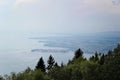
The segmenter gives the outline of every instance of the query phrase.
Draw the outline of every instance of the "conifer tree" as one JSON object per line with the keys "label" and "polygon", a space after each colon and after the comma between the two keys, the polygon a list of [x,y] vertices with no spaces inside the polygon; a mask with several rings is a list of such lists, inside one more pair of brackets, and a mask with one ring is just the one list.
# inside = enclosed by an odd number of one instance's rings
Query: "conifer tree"
{"label": "conifer tree", "polygon": [[64,67],[64,63],[62,61],[61,63],[61,67]]}
{"label": "conifer tree", "polygon": [[95,54],[95,61],[98,61],[99,59],[97,51]]}
{"label": "conifer tree", "polygon": [[76,59],[83,56],[83,51],[79,48],[80,49],[76,50],[75,54],[74,59]]}
{"label": "conifer tree", "polygon": [[42,57],[41,57],[38,62],[36,68],[36,69],[40,69],[43,73],[44,72],[46,71],[44,61]]}
{"label": "conifer tree", "polygon": [[95,61],[95,59],[94,55],[90,57],[89,60],[91,61]]}
{"label": "conifer tree", "polygon": [[58,63],[56,62],[54,65],[54,67],[59,67]]}
{"label": "conifer tree", "polygon": [[120,56],[120,45],[119,43],[115,49],[114,48],[115,57]]}
{"label": "conifer tree", "polygon": [[113,52],[110,50],[108,52],[108,57],[111,57]]}
{"label": "conifer tree", "polygon": [[48,70],[52,68],[55,62],[54,57],[53,59],[52,55],[50,55],[48,61],[47,60],[48,66],[47,68]]}
{"label": "conifer tree", "polygon": [[100,56],[99,64],[102,65],[103,65],[105,61],[105,57],[103,53],[101,57]]}

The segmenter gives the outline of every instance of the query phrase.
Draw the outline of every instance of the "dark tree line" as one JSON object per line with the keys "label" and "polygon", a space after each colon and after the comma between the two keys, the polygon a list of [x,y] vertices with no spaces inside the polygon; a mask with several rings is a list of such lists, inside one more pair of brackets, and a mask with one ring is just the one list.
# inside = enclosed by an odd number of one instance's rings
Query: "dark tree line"
{"label": "dark tree line", "polygon": [[46,70],[50,70],[53,66],[58,66],[57,61],[55,64],[55,61],[52,55],[50,55],[47,62],[48,64],[46,68],[45,65],[43,58],[41,57],[37,64],[37,67],[36,65],[35,69],[40,70],[43,72],[46,72]]}
{"label": "dark tree line", "polygon": [[46,71],[44,61],[42,57],[41,57],[37,64],[36,69],[40,69],[43,73],[44,72]]}
{"label": "dark tree line", "polygon": [[69,60],[67,64],[63,64],[63,62],[62,62],[60,67],[55,61],[52,55],[50,55],[47,62],[47,66],[46,67],[43,58],[41,57],[38,62],[34,70],[28,68],[24,71],[16,74],[17,73],[11,73],[11,75],[7,76],[9,75],[3,76],[5,77],[0,76],[0,80],[120,80],[120,44],[118,44],[117,47],[112,50],[110,50],[106,53],[104,54],[96,52],[95,54],[88,59],[86,59],[83,55],[83,51],[80,49],[76,50],[74,54],[75,54],[73,58],[74,59]]}

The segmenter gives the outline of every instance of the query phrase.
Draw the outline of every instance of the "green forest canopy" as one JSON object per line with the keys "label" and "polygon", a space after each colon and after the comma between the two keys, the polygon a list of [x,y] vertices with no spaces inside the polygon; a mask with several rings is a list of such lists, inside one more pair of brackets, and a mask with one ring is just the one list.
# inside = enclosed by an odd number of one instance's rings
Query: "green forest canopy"
{"label": "green forest canopy", "polygon": [[118,44],[117,47],[112,50],[110,50],[105,54],[97,53],[97,52],[92,56],[88,59],[87,59],[84,57],[83,56],[84,53],[83,52],[81,49],[76,50],[75,53],[75,54],[72,60],[69,60],[69,61],[65,66],[62,62],[61,65],[58,65],[55,61],[51,54],[48,60],[48,65],[45,66],[43,58],[41,57],[36,66],[34,70],[28,68],[25,70],[21,72],[17,73],[12,73],[9,75],[2,76],[1,75],[0,80],[120,80],[120,44]]}

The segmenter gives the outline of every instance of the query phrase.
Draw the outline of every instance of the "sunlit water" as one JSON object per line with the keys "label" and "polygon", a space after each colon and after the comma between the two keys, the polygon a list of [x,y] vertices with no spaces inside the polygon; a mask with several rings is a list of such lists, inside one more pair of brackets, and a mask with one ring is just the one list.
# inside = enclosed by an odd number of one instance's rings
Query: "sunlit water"
{"label": "sunlit water", "polygon": [[[11,72],[18,72],[22,71],[28,67],[34,69],[40,57],[43,57],[44,60],[47,65],[47,61],[50,54],[51,55],[54,57],[55,61],[59,63],[60,64],[61,62],[66,63],[67,63],[68,60],[73,58],[74,54],[74,51],[79,48],[80,48],[84,51],[84,55],[85,57],[89,57],[90,55],[95,53],[97,51],[102,53],[106,53],[109,49],[113,49],[120,41],[120,39],[119,35],[115,36],[99,36],[80,36],[76,35],[60,36],[42,36],[37,34],[37,36],[35,35],[30,36],[32,35],[10,34],[3,34],[2,32],[0,39],[0,74],[8,74]],[[38,51],[40,50],[38,49],[47,50],[47,52]],[[31,50],[36,50],[37,48],[37,51],[33,51]],[[65,53],[64,50],[67,50]]]}

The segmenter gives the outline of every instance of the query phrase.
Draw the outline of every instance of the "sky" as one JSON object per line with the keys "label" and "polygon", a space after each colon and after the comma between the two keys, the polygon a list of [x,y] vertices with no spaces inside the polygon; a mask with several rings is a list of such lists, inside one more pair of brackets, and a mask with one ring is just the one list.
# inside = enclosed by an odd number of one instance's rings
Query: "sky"
{"label": "sky", "polygon": [[96,32],[115,31],[119,31],[120,29],[120,0],[0,0],[0,32],[30,32],[49,33],[91,33]]}

